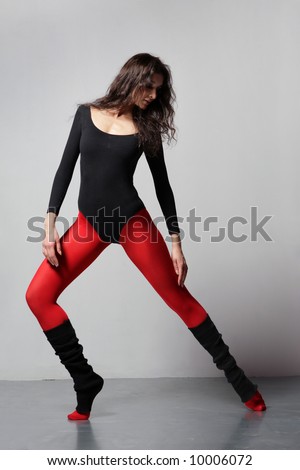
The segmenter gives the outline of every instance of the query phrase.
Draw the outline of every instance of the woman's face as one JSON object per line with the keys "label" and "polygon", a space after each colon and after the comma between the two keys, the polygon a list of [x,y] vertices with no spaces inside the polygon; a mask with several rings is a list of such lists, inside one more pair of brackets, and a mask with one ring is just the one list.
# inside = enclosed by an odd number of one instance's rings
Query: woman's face
{"label": "woman's face", "polygon": [[157,94],[157,93],[162,86],[163,84],[163,75],[157,73],[153,73],[151,77],[151,82],[148,86],[143,88],[137,95],[135,99],[135,105],[136,105],[143,109],[146,109],[149,104],[156,98]]}

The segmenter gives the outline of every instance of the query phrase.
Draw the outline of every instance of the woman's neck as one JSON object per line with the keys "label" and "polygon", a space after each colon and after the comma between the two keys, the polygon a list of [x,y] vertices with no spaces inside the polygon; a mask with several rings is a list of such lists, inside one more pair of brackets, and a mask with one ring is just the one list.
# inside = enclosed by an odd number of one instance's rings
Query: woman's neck
{"label": "woman's neck", "polygon": [[117,119],[118,118],[122,116],[123,117],[127,118],[132,119],[132,115],[133,105],[132,106],[125,108],[116,108],[106,109],[105,111],[109,113],[112,117]]}

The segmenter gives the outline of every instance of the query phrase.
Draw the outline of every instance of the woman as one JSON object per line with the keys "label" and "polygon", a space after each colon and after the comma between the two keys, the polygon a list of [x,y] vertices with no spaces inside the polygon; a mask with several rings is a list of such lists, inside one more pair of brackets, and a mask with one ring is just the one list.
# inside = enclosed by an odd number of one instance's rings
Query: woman
{"label": "woman", "polygon": [[[93,401],[103,386],[103,378],[95,372],[84,356],[73,327],[67,314],[56,302],[58,297],[67,286],[97,258],[110,243],[118,243],[171,309],[177,313],[201,345],[210,353],[216,366],[221,369],[247,408],[257,411],[265,410],[266,406],[257,388],[237,365],[218,331],[206,311],[184,286],[188,268],[182,250],[175,203],[166,168],[161,137],[166,137],[169,143],[176,133],[173,124],[175,94],[173,89],[170,68],[158,58],[147,53],[133,55],[123,66],[108,89],[106,95],[90,103],[82,104],[78,106],[64,151],[54,179],[45,221],[45,238],[43,242],[43,253],[45,257],[26,290],[26,300],[55,352],[72,377],[77,398],[76,410],[67,416],[71,420],[85,420],[89,418]],[[162,210],[172,242],[171,256],[164,240],[133,185],[133,176],[138,160],[144,152],[154,180],[156,194]],[[55,222],[67,190],[80,152],[81,156],[80,164],[81,182],[78,203],[78,217],[60,239],[55,227]]]}

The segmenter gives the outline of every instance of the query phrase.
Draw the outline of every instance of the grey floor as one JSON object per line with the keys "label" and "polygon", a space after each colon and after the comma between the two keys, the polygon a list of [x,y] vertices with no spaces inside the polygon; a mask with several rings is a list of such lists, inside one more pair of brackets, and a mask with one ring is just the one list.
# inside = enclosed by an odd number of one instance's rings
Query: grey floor
{"label": "grey floor", "polygon": [[141,449],[171,449],[176,450],[203,449],[258,449],[275,450],[300,449],[300,377],[264,378],[254,379],[263,395],[268,406],[267,412],[253,412],[246,409],[224,378],[170,378],[148,379],[106,379],[103,390],[96,398],[90,420],[86,422],[69,422],[65,416],[74,409],[74,393],[71,380],[43,381],[0,381],[1,401],[0,408],[1,416],[0,449],[29,449],[33,450],[42,449],[104,449],[108,450]]}

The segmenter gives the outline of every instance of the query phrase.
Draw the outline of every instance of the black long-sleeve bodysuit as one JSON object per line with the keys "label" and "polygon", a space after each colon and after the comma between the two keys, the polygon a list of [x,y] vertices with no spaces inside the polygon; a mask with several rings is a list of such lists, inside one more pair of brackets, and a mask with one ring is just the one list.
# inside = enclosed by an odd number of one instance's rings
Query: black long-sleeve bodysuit
{"label": "black long-sleeve bodysuit", "polygon": [[81,181],[78,202],[78,207],[81,212],[93,226],[103,241],[119,243],[120,232],[130,217],[145,206],[133,184],[133,176],[138,161],[144,151],[153,177],[157,197],[167,224],[169,234],[180,233],[176,211],[174,196],[169,181],[165,163],[162,142],[157,156],[151,157],[143,148],[138,146],[137,134],[119,135],[106,133],[95,126],[92,120],[90,106],[80,105],[76,111],[68,139],[58,168],[54,178],[47,212],[53,212],[58,214],[72,177],[77,158],[81,154],[80,166]]}

